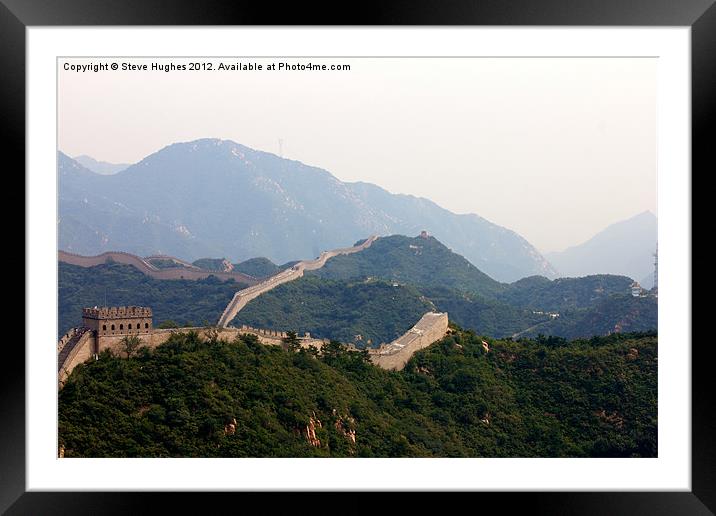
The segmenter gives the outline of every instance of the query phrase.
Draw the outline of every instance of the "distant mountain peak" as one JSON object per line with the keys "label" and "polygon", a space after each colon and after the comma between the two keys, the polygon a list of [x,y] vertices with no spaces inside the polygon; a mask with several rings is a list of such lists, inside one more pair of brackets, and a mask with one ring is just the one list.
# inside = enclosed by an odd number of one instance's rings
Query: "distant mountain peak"
{"label": "distant mountain peak", "polygon": [[653,272],[653,260],[652,253],[655,251],[658,233],[657,228],[657,217],[651,211],[647,210],[626,219],[613,223],[583,243],[560,252],[548,253],[547,257],[564,276],[584,276],[603,273],[623,275],[638,280]]}
{"label": "distant mountain peak", "polygon": [[[396,195],[369,183],[344,183],[325,170],[247,147],[234,141],[214,137],[170,144],[114,175],[80,178],[70,183],[60,180],[60,248],[90,255],[117,249],[148,256],[160,251],[191,261],[207,256],[224,256],[235,262],[263,255],[276,263],[316,256],[320,251],[344,246],[367,235],[418,234],[423,230],[466,258],[482,271],[500,281],[511,281],[534,274],[554,277],[556,273],[536,249],[515,232],[492,223],[476,214],[455,214],[427,199],[404,194]],[[186,228],[192,238],[176,234],[176,227]]]}
{"label": "distant mountain peak", "polygon": [[90,156],[86,155],[80,155],[72,158],[86,168],[97,174],[104,175],[110,175],[115,174],[129,167],[131,165],[124,163],[113,163],[97,160]]}

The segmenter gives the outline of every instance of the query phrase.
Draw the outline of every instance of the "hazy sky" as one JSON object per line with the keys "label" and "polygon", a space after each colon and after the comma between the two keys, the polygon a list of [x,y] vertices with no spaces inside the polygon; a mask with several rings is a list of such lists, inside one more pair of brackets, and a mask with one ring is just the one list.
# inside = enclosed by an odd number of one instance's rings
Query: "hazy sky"
{"label": "hazy sky", "polygon": [[[101,161],[133,163],[171,143],[209,137],[229,139],[253,148],[278,153],[278,139],[283,139],[283,156],[326,169],[341,180],[372,182],[394,192],[426,197],[456,213],[476,213],[493,222],[517,231],[544,253],[581,243],[608,225],[646,210],[656,211],[656,59],[526,58],[353,59],[271,59],[215,58],[213,71],[113,71],[85,72],[65,71],[59,62],[59,149],[72,156],[87,154]],[[301,63],[350,64],[351,71],[216,71],[217,63]],[[168,64],[169,60],[131,58],[110,60],[70,59],[71,64],[107,63]],[[175,64],[210,60],[176,59]]]}

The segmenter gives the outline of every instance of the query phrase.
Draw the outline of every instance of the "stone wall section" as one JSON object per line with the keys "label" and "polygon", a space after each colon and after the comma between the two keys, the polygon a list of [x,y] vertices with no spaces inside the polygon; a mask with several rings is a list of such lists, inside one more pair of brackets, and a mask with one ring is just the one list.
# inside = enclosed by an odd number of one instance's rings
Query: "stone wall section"
{"label": "stone wall section", "polygon": [[[85,331],[79,338],[62,362],[58,364],[58,382],[60,389],[69,375],[76,366],[89,360],[94,354],[96,347],[95,337],[92,331]],[[58,361],[62,355],[60,352]]]}
{"label": "stone wall section", "polygon": [[[212,334],[216,334],[220,340],[232,341],[240,335],[250,334],[255,335],[263,345],[282,345],[283,339],[287,337],[287,333],[271,330],[258,329],[246,326],[239,328],[224,328],[198,327],[163,329],[155,329],[150,333],[141,334],[137,335],[143,346],[153,349],[167,341],[174,333],[187,333],[194,330],[201,338],[209,338]],[[90,359],[105,350],[110,350],[113,354],[124,357],[126,352],[121,340],[127,335],[98,336],[93,330],[86,329],[70,352],[58,365],[58,382],[61,389],[69,375],[76,366]],[[313,338],[307,333],[298,337],[301,347],[307,348],[313,346],[320,350],[330,340]],[[65,355],[60,352],[71,342],[72,336],[82,333],[83,327],[71,329],[58,343],[58,360]]]}
{"label": "stone wall section", "polygon": [[324,266],[328,259],[340,255],[352,254],[363,250],[369,247],[378,237],[373,235],[359,245],[351,247],[322,252],[319,257],[314,260],[303,261],[299,262],[290,268],[280,272],[260,283],[239,291],[234,295],[222,314],[218,322],[218,327],[227,327],[231,321],[235,318],[239,311],[245,307],[249,302],[262,294],[284,283],[295,280],[303,276],[304,271],[316,270]]}
{"label": "stone wall section", "polygon": [[95,256],[83,256],[59,250],[58,255],[58,260],[67,263],[83,267],[92,267],[112,261],[119,263],[133,266],[145,274],[156,279],[165,280],[183,279],[190,280],[197,280],[206,278],[210,276],[214,276],[223,281],[233,279],[238,282],[253,285],[259,282],[257,278],[235,271],[228,272],[212,271],[206,271],[195,267],[191,268],[180,267],[159,269],[140,257],[129,253],[112,251]]}
{"label": "stone wall section", "polygon": [[428,346],[444,337],[448,328],[448,313],[441,313],[429,312],[422,316],[416,325],[391,343],[369,351],[371,361],[376,365],[382,368],[392,370],[402,370],[407,362],[415,352]]}
{"label": "stone wall section", "polygon": [[[370,359],[376,365],[385,369],[402,370],[407,362],[415,352],[428,346],[446,335],[448,324],[448,313],[429,312],[424,315],[413,328],[394,341],[377,349],[369,349]],[[58,360],[63,356],[62,363],[58,363],[58,383],[61,388],[74,367],[89,360],[103,351],[108,350],[119,356],[124,356],[125,351],[121,340],[127,335],[108,335],[98,336],[94,330],[80,327],[72,329],[60,339],[57,346]],[[137,334],[143,346],[153,349],[167,341],[172,334],[194,331],[202,338],[208,338],[215,334],[221,340],[231,341],[243,334],[255,335],[263,345],[282,345],[283,339],[287,337],[287,332],[254,328],[244,325],[239,328],[192,327],[188,328],[154,329],[149,333]],[[320,350],[330,340],[312,338],[308,332],[298,338],[302,348],[313,346]],[[66,346],[72,346],[68,353],[64,353]]]}

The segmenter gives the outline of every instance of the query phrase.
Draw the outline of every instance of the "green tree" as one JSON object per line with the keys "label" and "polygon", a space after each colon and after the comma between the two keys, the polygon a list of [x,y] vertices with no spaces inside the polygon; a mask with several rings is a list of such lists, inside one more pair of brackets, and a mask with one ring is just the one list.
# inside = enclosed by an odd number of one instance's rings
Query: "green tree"
{"label": "green tree", "polygon": [[128,335],[123,337],[120,342],[125,353],[127,358],[131,357],[134,353],[138,350],[142,343],[141,339],[135,335]]}
{"label": "green tree", "polygon": [[282,341],[286,349],[294,352],[300,349],[300,342],[297,333],[294,331],[288,331],[286,337],[282,339]]}

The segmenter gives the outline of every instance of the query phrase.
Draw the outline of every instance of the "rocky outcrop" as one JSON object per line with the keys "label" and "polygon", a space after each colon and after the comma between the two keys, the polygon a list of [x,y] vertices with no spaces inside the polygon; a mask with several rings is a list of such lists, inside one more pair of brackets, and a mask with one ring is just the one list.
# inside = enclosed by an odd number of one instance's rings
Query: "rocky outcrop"
{"label": "rocky outcrop", "polygon": [[225,425],[224,430],[224,435],[228,436],[230,435],[234,435],[236,432],[237,426],[237,422],[236,418],[232,418],[230,422]]}
{"label": "rocky outcrop", "polygon": [[606,413],[605,409],[600,409],[602,410],[596,412],[596,415],[603,421],[612,425],[618,429],[622,428],[624,424],[624,418],[615,411],[609,414]]}
{"label": "rocky outcrop", "polygon": [[321,420],[317,418],[315,413],[309,418],[309,422],[306,426],[303,434],[307,441],[311,446],[317,447],[321,447],[321,442],[316,433],[316,428],[322,428],[322,424]]}
{"label": "rocky outcrop", "polygon": [[[338,416],[335,422],[334,427],[338,433],[342,435],[354,445],[356,444],[356,440],[355,419],[349,416]],[[335,408],[333,412],[336,416],[336,412]]]}

